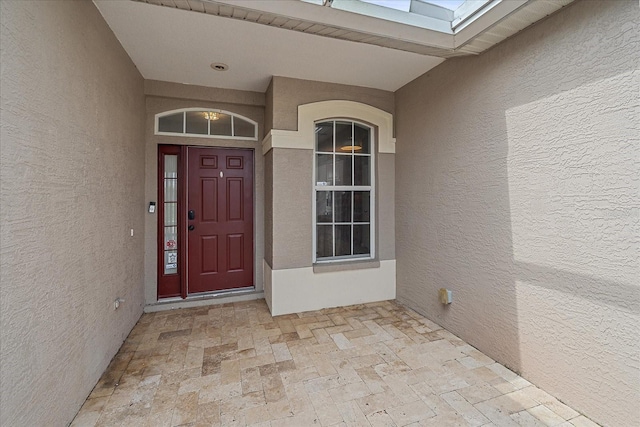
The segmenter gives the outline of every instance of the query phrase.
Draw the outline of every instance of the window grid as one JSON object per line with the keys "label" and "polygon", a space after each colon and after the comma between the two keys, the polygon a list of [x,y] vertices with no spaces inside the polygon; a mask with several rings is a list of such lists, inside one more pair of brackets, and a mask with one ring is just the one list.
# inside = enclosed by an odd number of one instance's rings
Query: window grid
{"label": "window grid", "polygon": [[[366,127],[367,137],[366,143],[370,153],[359,153],[354,150],[356,139],[355,131],[356,125],[365,128],[365,126],[353,121],[331,120],[316,123],[316,126],[331,124],[332,130],[331,153],[320,151],[319,138],[316,134],[314,154],[314,237],[315,254],[314,261],[330,261],[350,259],[360,259],[373,257],[373,238],[372,234],[373,198],[373,145],[371,128]],[[351,152],[340,153],[337,146],[338,142],[337,123],[350,125],[351,131],[349,139],[351,146]],[[350,185],[336,185],[338,160],[341,156],[350,158]],[[370,185],[356,185],[356,161],[357,157],[369,158],[366,179]],[[321,256],[321,251],[319,239],[319,230],[325,227],[331,227],[331,256]],[[349,226],[349,254],[336,253],[338,246],[338,230],[340,226]],[[332,178],[325,177],[326,181],[322,181],[319,175],[318,166],[321,162],[319,156],[331,155],[332,169]],[[317,210],[319,201],[327,199],[331,198],[331,221],[319,219]],[[341,218],[337,218],[338,214],[337,196],[348,192],[348,202],[349,206],[348,219],[341,214]],[[360,214],[360,220],[356,222],[356,193],[368,194],[368,203],[366,207],[360,201],[360,207],[364,209],[368,220],[364,220],[365,214]],[[356,250],[356,226],[361,234],[368,230],[366,241],[368,252],[359,254],[363,249]],[[323,197],[318,197],[323,193],[328,193]]]}
{"label": "window grid", "polygon": [[[155,118],[155,135],[180,135],[192,137],[209,138],[221,138],[245,140],[257,140],[257,123],[250,119],[227,111],[216,109],[188,108],[187,109],[175,110],[157,114]],[[217,133],[212,134],[211,124],[213,120],[207,119],[207,134],[193,133],[187,131],[187,114],[192,112],[201,113],[205,114],[216,113],[229,116],[230,122],[230,128],[229,133],[221,134]],[[162,126],[161,121],[177,115],[182,116],[182,122],[181,131],[169,130],[160,130]],[[253,136],[237,136],[236,119],[245,125],[250,125],[253,129]]]}
{"label": "window grid", "polygon": [[164,263],[163,270],[165,275],[176,274],[178,272],[177,221],[178,185],[177,164],[178,166],[178,156],[174,155],[164,154],[164,187],[163,191],[164,233],[163,239],[164,257]]}

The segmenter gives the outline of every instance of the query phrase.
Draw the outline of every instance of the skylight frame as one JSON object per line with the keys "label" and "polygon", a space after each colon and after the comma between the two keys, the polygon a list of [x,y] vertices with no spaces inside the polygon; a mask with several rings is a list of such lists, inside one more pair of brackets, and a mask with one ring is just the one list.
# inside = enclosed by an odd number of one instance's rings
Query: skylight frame
{"label": "skylight frame", "polygon": [[[395,8],[384,5],[385,0],[377,0],[377,3],[372,3],[366,0],[300,0],[300,1],[328,7],[365,16],[389,21],[452,35],[455,35],[474,22],[487,12],[506,0],[466,0],[455,9],[450,9],[444,6],[433,3],[429,0],[409,0],[409,10]],[[529,0],[522,0],[518,3],[525,3]]]}

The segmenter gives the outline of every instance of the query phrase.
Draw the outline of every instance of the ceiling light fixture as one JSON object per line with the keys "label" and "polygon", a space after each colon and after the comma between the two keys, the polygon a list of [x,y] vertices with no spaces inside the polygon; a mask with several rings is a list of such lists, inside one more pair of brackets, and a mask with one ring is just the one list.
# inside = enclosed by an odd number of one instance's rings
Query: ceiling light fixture
{"label": "ceiling light fixture", "polygon": [[229,67],[227,64],[221,63],[213,63],[210,65],[213,70],[218,71],[225,71],[229,69]]}
{"label": "ceiling light fixture", "polygon": [[360,151],[362,150],[362,146],[360,145],[347,145],[340,147],[341,152],[342,151],[349,152],[354,151]]}
{"label": "ceiling light fixture", "polygon": [[214,121],[219,119],[219,113],[217,112],[203,112],[203,115],[206,120],[210,120]]}
{"label": "ceiling light fixture", "polygon": [[349,138],[349,141],[344,144],[346,145],[342,145],[340,148],[341,151],[349,152],[356,151],[361,151],[363,147],[361,146],[364,144],[360,143],[356,142],[356,144],[352,143],[352,138]]}

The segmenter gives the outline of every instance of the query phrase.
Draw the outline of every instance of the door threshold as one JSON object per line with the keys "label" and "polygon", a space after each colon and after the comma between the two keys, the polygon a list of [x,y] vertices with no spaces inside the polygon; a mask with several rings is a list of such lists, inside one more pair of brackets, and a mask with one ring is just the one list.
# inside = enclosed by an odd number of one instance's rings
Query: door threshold
{"label": "door threshold", "polygon": [[260,299],[264,299],[264,291],[256,291],[254,287],[246,288],[189,295],[184,299],[179,297],[167,298],[163,299],[151,304],[147,304],[144,308],[144,313],[153,312],[210,305],[217,305],[221,304]]}

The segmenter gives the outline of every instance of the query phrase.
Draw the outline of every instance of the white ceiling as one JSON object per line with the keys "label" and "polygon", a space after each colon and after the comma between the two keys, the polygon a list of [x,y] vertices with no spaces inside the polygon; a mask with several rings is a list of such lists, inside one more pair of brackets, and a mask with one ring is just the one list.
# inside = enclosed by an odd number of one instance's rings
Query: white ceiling
{"label": "white ceiling", "polygon": [[[272,76],[280,76],[361,86],[394,91],[442,62],[445,59],[367,44],[318,36],[227,18],[131,1],[94,0],[101,13],[145,79],[166,81],[196,85],[265,92]],[[210,66],[214,61],[229,64],[229,70],[224,72],[213,71]]]}

